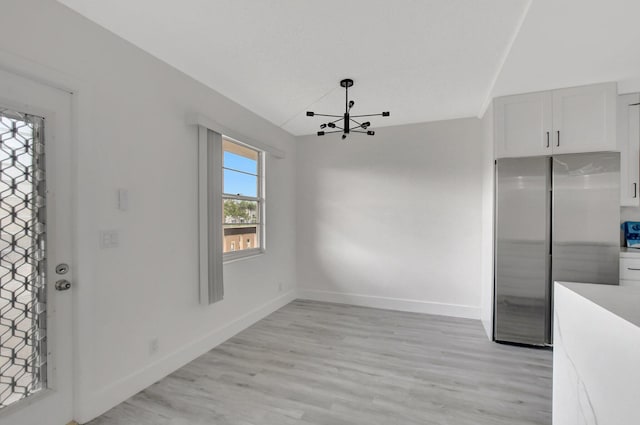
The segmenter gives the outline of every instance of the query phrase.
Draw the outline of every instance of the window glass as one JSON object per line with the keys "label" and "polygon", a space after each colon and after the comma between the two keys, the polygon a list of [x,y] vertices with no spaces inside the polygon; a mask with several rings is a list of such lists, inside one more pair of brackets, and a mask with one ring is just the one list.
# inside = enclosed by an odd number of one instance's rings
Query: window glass
{"label": "window glass", "polygon": [[257,158],[250,158],[243,156],[230,152],[224,152],[224,156],[223,160],[226,168],[232,169],[252,174],[257,175],[258,169]]}
{"label": "window glass", "polygon": [[258,176],[246,174],[228,169],[225,168],[223,174],[224,184],[223,193],[228,194],[248,196],[253,197],[257,197],[258,193]]}
{"label": "window glass", "polygon": [[261,190],[262,167],[261,160],[261,152],[223,138],[223,249],[224,254],[233,252],[233,259],[244,250],[261,248],[263,204],[264,200]]}
{"label": "window glass", "polygon": [[223,201],[223,211],[224,225],[231,224],[258,223],[259,211],[258,201],[240,200],[232,198],[225,198]]}

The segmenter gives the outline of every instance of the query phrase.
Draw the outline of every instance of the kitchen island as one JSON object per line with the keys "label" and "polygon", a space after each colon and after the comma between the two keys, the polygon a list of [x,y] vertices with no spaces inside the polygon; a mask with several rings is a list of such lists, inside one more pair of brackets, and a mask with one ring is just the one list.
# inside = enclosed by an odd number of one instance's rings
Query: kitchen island
{"label": "kitchen island", "polygon": [[640,288],[576,283],[555,282],[554,288],[553,425],[607,425],[640,424]]}

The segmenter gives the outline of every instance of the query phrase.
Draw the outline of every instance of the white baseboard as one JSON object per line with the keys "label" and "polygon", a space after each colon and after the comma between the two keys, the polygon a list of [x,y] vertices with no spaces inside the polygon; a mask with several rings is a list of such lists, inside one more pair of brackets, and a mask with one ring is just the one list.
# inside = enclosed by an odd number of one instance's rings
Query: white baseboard
{"label": "white baseboard", "polygon": [[483,326],[484,329],[487,336],[490,340],[493,340],[493,321],[491,317],[482,317],[481,319]]}
{"label": "white baseboard", "polygon": [[235,320],[221,327],[216,329],[190,344],[175,351],[151,363],[144,368],[113,383],[93,394],[89,400],[84,400],[80,406],[76,406],[75,417],[81,423],[85,423],[97,417],[176,370],[210,350],[260,320],[289,303],[297,298],[297,291],[293,290],[247,313]]}
{"label": "white baseboard", "polygon": [[481,315],[481,311],[479,307],[464,305],[433,302],[405,299],[347,293],[313,290],[298,288],[298,298],[303,299],[329,302],[384,309],[429,314],[441,315],[480,320]]}

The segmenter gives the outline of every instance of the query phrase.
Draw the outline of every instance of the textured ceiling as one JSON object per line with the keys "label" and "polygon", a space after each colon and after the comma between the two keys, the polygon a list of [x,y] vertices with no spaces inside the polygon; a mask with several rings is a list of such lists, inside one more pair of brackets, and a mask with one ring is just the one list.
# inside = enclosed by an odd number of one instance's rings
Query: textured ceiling
{"label": "textured ceiling", "polygon": [[58,0],[76,11],[295,135],[309,134],[316,131],[322,119],[305,117],[306,109],[338,115],[344,109],[344,91],[337,85],[340,79],[348,77],[356,81],[351,93],[356,103],[353,113],[371,113],[389,110],[392,117],[372,119],[373,126],[394,125],[480,115],[493,96],[618,80],[621,92],[640,91],[640,0],[339,0],[308,1],[296,0],[183,0],[178,2],[150,0]]}
{"label": "textured ceiling", "polygon": [[500,73],[493,91],[495,96],[617,80],[620,92],[640,91],[640,0],[534,0]]}
{"label": "textured ceiling", "polygon": [[334,0],[312,1],[290,0],[193,0],[171,1],[143,0],[59,0],[76,11],[295,135],[309,134],[315,132],[321,119],[304,116],[307,109],[334,114],[342,113],[345,93],[337,86],[340,79],[347,77],[355,79],[352,95],[356,103],[354,114],[391,110],[391,117],[372,119],[373,127],[473,116],[478,114],[490,93],[505,56],[529,5],[529,0]]}

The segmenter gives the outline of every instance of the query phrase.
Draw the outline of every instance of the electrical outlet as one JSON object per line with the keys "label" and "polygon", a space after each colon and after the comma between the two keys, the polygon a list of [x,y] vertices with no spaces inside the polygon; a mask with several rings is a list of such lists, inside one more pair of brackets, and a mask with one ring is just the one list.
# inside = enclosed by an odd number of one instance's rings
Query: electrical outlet
{"label": "electrical outlet", "polygon": [[152,355],[156,354],[159,350],[159,340],[158,338],[154,338],[150,340],[149,345],[149,354]]}

